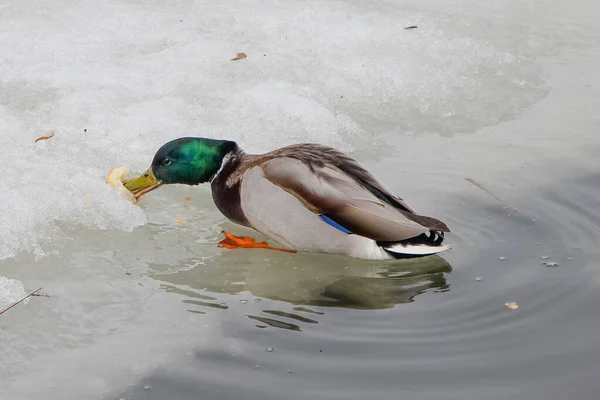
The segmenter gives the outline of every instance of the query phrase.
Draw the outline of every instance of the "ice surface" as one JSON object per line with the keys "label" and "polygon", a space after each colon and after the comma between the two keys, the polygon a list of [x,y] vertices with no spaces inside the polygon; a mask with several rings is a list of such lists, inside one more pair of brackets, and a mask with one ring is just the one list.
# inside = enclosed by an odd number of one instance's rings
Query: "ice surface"
{"label": "ice surface", "polygon": [[[472,24],[466,17],[433,12],[426,15],[409,8],[385,3],[322,1],[295,2],[133,1],[54,1],[48,3],[26,0],[10,1],[0,8],[0,159],[3,168],[0,183],[0,260],[25,251],[45,255],[46,245],[62,235],[61,222],[96,229],[130,230],[146,222],[142,211],[105,186],[104,177],[112,166],[126,166],[138,171],[147,166],[155,150],[166,141],[185,134],[236,139],[249,151],[263,151],[294,142],[322,142],[348,151],[372,148],[381,145],[372,127],[386,125],[396,134],[431,132],[446,134],[468,132],[510,116],[540,96],[540,72],[528,52],[511,53],[510,46],[499,46],[471,34]],[[34,143],[35,138],[46,134],[53,129],[57,135],[49,141]],[[243,50],[249,57],[239,61],[229,60]],[[418,30],[403,30],[407,25],[418,25]]]}
{"label": "ice surface", "polygon": [[23,284],[19,280],[11,279],[0,276],[0,310],[19,300],[26,296]]}

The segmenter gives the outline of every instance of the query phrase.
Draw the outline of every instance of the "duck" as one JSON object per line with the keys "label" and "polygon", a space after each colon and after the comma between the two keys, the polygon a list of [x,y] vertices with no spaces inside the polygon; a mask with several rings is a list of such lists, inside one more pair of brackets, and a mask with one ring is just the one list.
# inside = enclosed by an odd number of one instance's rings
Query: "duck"
{"label": "duck", "polygon": [[274,242],[276,246],[245,236],[237,236],[227,231],[222,232],[225,238],[217,245],[226,249],[247,248],[261,248],[291,253],[340,254],[363,260],[388,260],[432,256],[451,248],[444,242],[444,233],[451,232],[446,224],[438,219],[418,214],[406,201],[392,193],[370,172],[357,161],[345,153],[329,146],[313,143],[292,144],[261,154],[247,154],[235,141],[200,137],[181,137],[163,144],[156,152],[150,166],[143,174],[124,183],[125,188],[137,199],[165,185],[183,184],[192,186],[210,183],[213,201],[220,212],[231,222],[252,229]]}

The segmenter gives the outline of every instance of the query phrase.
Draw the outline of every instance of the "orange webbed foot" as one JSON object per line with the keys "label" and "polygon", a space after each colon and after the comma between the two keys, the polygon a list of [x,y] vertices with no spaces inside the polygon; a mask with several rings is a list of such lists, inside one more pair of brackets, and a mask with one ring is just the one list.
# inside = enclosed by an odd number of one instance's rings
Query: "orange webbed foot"
{"label": "orange webbed foot", "polygon": [[280,248],[269,246],[267,242],[258,242],[254,239],[250,237],[244,237],[246,236],[238,237],[227,231],[221,232],[225,235],[225,239],[218,243],[219,247],[230,249],[243,248],[261,248],[270,250],[274,250],[292,253],[296,253],[296,251],[287,249]]}

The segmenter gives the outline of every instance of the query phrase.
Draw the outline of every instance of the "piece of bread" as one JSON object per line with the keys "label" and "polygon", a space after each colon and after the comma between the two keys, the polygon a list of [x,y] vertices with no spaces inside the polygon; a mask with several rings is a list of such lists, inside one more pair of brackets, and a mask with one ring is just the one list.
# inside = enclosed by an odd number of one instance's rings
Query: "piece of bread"
{"label": "piece of bread", "polygon": [[123,184],[129,179],[129,169],[125,167],[117,167],[111,169],[108,174],[106,179],[106,183],[120,192],[129,200],[133,203],[137,203],[135,197]]}

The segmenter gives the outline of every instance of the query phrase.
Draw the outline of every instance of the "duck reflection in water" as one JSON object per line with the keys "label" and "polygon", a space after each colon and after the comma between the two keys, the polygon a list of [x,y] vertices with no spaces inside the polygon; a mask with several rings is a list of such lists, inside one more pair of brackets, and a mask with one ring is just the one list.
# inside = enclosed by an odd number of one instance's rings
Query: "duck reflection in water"
{"label": "duck reflection in water", "polygon": [[[316,323],[315,318],[329,307],[370,310],[394,308],[395,305],[413,302],[418,295],[430,291],[445,291],[450,290],[444,275],[452,271],[451,265],[439,256],[388,262],[366,262],[342,256],[317,257],[298,254],[293,257],[278,257],[274,260],[258,257],[255,251],[249,259],[236,252],[223,253],[221,258],[205,260],[195,259],[185,264],[195,266],[173,270],[172,266],[153,265],[153,278],[163,282],[165,290],[187,297],[182,301],[187,304],[190,312],[201,313],[216,309],[227,309],[234,304],[260,301],[263,315],[249,315],[248,317],[267,325],[299,331],[299,326],[285,321],[293,320],[305,323]],[[261,301],[267,299],[288,303],[289,307],[274,307],[275,302]]]}

